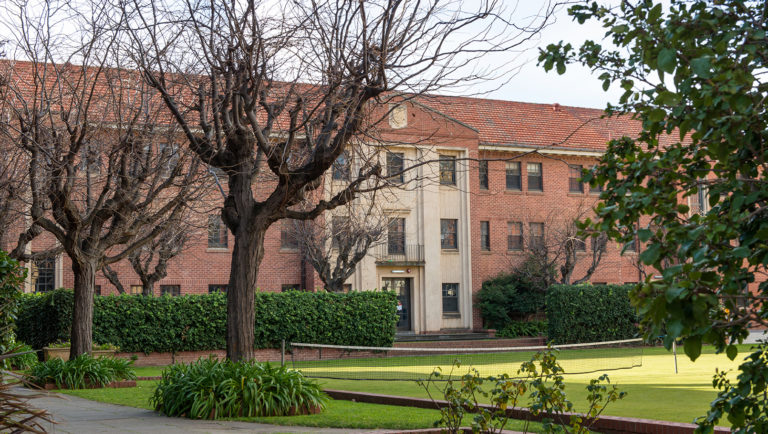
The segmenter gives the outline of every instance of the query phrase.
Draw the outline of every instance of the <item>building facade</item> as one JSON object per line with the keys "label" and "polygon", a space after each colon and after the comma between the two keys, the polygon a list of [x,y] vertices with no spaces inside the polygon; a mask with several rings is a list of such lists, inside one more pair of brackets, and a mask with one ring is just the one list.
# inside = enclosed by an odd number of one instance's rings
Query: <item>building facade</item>
{"label": "building facade", "polygon": [[[483,282],[522,263],[535,243],[543,243],[549,234],[564,232],[575,218],[589,212],[598,199],[599,191],[577,181],[582,169],[594,165],[611,138],[632,133],[638,127],[630,122],[600,119],[601,110],[460,97],[434,97],[390,107],[390,115],[380,134],[387,153],[381,152],[382,163],[389,171],[409,167],[398,181],[403,188],[392,188],[378,198],[387,222],[387,233],[381,243],[374,246],[347,281],[346,291],[388,289],[398,291],[400,318],[398,329],[405,333],[432,333],[450,330],[479,330],[484,325],[473,301]],[[207,229],[193,235],[182,253],[170,261],[167,276],[155,286],[154,295],[198,294],[227,290],[233,241],[214,209],[207,218]],[[260,269],[258,288],[269,292],[292,289],[319,290],[324,286],[291,236],[286,222],[278,222],[270,228],[265,243],[266,253]],[[589,280],[596,283],[626,283],[639,281],[636,246],[623,247],[608,241],[599,267]],[[64,255],[30,264],[29,292],[74,286],[68,258]],[[128,293],[142,293],[141,282],[126,261],[112,265]],[[578,249],[574,278],[584,274],[595,246],[588,239]],[[97,278],[97,294],[115,294],[119,291],[101,274]],[[30,252],[50,247],[52,239],[44,235],[30,243]],[[334,189],[334,176],[329,175],[323,189],[330,194]]]}

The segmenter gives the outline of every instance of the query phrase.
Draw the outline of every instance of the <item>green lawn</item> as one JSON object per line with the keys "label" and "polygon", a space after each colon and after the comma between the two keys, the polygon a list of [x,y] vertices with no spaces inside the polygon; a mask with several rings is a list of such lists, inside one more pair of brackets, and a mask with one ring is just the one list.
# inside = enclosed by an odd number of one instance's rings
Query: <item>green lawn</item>
{"label": "green lawn", "polygon": [[[612,382],[628,393],[626,398],[609,406],[604,414],[681,422],[692,422],[695,417],[704,415],[717,392],[710,386],[715,369],[735,370],[743,357],[747,354],[750,346],[742,344],[739,348],[740,354],[733,363],[723,355],[714,355],[711,347],[705,347],[703,354],[694,364],[683,354],[678,355],[679,374],[675,374],[673,355],[662,348],[645,348],[641,367],[607,372]],[[331,427],[408,429],[430,427],[438,417],[438,411],[337,401],[331,401],[326,411],[318,415],[249,419],[283,425],[298,425]],[[320,379],[320,383],[326,388],[405,396],[426,397],[426,392],[412,381],[364,381]],[[135,389],[100,389],[69,391],[61,391],[89,399],[144,408],[149,408],[148,400],[157,382],[141,381]],[[591,378],[597,377],[601,373],[566,375],[567,393],[570,400],[574,402],[576,411],[583,410],[585,406],[586,386]],[[428,372],[434,367],[413,359],[409,364],[405,358],[401,358],[395,362],[399,370]],[[163,367],[141,367],[136,369],[138,376],[149,376],[160,375]],[[360,370],[361,364],[357,361],[355,366],[347,370]],[[563,361],[574,354],[566,351]],[[514,425],[510,429],[520,429],[521,425]],[[624,350],[616,349],[617,356]],[[374,369],[372,360],[368,369]],[[583,360],[591,360],[586,355]],[[529,356],[522,354],[521,359]]]}
{"label": "green lawn", "polygon": [[[325,411],[314,415],[249,418],[238,418],[233,420],[268,423],[277,425],[366,429],[382,428],[387,429],[416,429],[432,427],[434,422],[440,417],[437,410],[359,403],[331,399]],[[138,381],[136,388],[111,389],[113,388],[73,390],[56,390],[58,392],[97,401],[149,409],[151,409],[148,401],[158,381]],[[518,421],[511,421],[507,426],[514,430],[522,430],[525,423]],[[531,423],[529,432],[540,432],[540,425]],[[471,420],[467,418],[465,425],[469,425]]]}

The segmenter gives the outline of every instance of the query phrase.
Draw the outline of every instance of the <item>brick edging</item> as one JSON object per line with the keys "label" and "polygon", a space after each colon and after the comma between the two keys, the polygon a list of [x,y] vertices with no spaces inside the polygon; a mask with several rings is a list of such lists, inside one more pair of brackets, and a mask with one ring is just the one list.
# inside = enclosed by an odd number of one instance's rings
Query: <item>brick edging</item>
{"label": "brick edging", "polygon": [[[693,424],[635,418],[611,416],[602,416],[589,428],[603,433],[616,434],[692,434],[697,426]],[[447,401],[432,401],[428,399],[336,390],[326,389],[325,392],[334,399],[361,402],[412,407],[430,409],[441,408],[447,406]],[[507,413],[509,417],[520,420],[539,421],[547,415],[533,415],[528,408],[507,408]],[[567,423],[570,416],[577,413],[565,413],[561,416],[555,415],[554,419],[563,419]],[[730,429],[723,427],[716,427],[714,433],[729,433]],[[487,404],[482,407],[491,408]]]}

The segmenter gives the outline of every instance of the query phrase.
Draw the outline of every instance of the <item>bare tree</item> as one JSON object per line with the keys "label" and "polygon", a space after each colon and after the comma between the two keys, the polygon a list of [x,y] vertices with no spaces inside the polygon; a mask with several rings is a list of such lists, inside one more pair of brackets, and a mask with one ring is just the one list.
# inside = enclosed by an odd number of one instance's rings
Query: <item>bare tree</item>
{"label": "bare tree", "polygon": [[[479,80],[492,72],[480,62],[487,53],[508,52],[525,44],[546,22],[550,9],[519,26],[511,25],[497,1],[461,2],[358,1],[354,0],[298,1],[282,3],[228,0],[155,1],[111,0],[124,12],[120,25],[131,32],[135,65],[161,96],[186,135],[190,147],[204,163],[226,172],[229,187],[222,211],[223,220],[235,237],[228,294],[227,356],[234,360],[253,358],[254,296],[267,228],[280,219],[313,220],[326,211],[350,202],[359,192],[369,190],[368,181],[382,175],[378,161],[360,162],[333,194],[315,194],[322,188],[325,172],[349,149],[377,141],[369,128],[386,116],[388,100],[405,91],[411,97]],[[313,206],[300,210],[295,207],[314,199]]]}
{"label": "bare tree", "polygon": [[[550,212],[543,220],[521,222],[527,235],[521,236],[523,248],[529,253],[523,266],[514,264],[518,271],[526,275],[534,281],[541,281],[543,289],[554,283],[569,284],[578,284],[588,281],[598,269],[606,252],[608,237],[604,234],[584,235],[576,224],[591,213],[591,208],[582,203],[569,215],[563,216],[561,210]],[[574,275],[579,264],[587,264],[580,278]]]}
{"label": "bare tree", "polygon": [[[28,9],[25,2],[13,2],[4,8],[4,24],[13,23],[9,55],[26,61],[6,61],[1,64],[3,75],[8,78],[8,103],[11,115],[2,121],[3,141],[14,145],[23,152],[30,192],[25,204],[28,223],[17,240],[11,256],[28,261],[27,245],[43,232],[50,233],[71,260],[74,277],[74,298],[70,357],[91,352],[93,301],[96,272],[104,266],[124,259],[162,233],[187,209],[188,202],[198,194],[199,161],[176,145],[179,134],[170,124],[165,105],[158,101],[137,73],[121,68],[121,49],[119,37],[108,25],[109,5],[93,3],[87,12],[47,3],[39,8]],[[67,35],[60,26],[63,20],[76,33]]]}
{"label": "bare tree", "polygon": [[388,221],[377,198],[377,190],[370,194],[366,195],[335,209],[331,212],[312,220],[291,222],[290,232],[300,249],[325,285],[326,291],[341,292],[347,279],[354,274],[357,265],[363,260],[370,249],[380,243],[386,233]]}
{"label": "bare tree", "polygon": [[[198,232],[198,228],[189,222],[189,215],[183,215],[166,225],[166,230],[155,237],[149,242],[141,247],[132,251],[127,258],[133,270],[138,276],[142,284],[142,295],[147,296],[153,296],[155,284],[167,276],[168,262],[183,252],[186,244],[194,233]],[[117,289],[119,293],[127,293],[121,281],[119,273],[111,268],[109,264],[104,264],[101,270],[103,274]]]}

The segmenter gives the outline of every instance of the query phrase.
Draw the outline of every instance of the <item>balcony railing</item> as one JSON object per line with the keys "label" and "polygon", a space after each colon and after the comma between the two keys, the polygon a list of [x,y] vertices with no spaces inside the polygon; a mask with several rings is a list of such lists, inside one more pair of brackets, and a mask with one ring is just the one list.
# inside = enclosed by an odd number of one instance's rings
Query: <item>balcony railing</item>
{"label": "balcony railing", "polygon": [[382,264],[392,263],[393,264],[424,264],[424,250],[422,245],[410,245],[400,246],[394,245],[390,247],[387,243],[376,246],[373,250],[373,255],[377,263]]}

